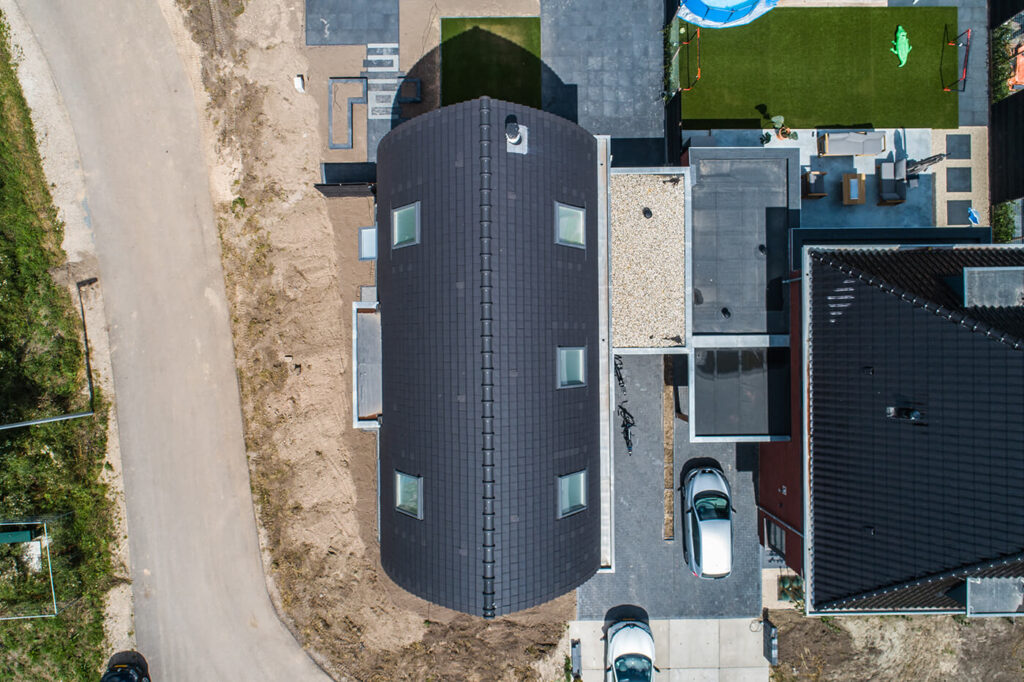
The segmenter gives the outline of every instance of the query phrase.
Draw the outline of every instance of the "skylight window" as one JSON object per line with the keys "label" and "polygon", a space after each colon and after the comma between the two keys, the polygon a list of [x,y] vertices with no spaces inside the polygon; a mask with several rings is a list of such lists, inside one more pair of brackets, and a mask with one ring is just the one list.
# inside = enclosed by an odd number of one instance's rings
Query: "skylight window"
{"label": "skylight window", "polygon": [[392,210],[392,242],[394,249],[420,243],[420,201]]}
{"label": "skylight window", "polygon": [[585,209],[556,202],[555,207],[556,242],[559,244],[579,248],[585,248]]}
{"label": "skylight window", "polygon": [[421,503],[422,495],[422,477],[409,475],[395,470],[395,506],[398,511],[419,519],[423,518]]}
{"label": "skylight window", "polygon": [[586,347],[559,347],[558,352],[557,372],[559,388],[579,387],[586,385]]}
{"label": "skylight window", "polygon": [[565,517],[579,512],[585,509],[587,505],[586,498],[586,469],[558,477],[559,518]]}

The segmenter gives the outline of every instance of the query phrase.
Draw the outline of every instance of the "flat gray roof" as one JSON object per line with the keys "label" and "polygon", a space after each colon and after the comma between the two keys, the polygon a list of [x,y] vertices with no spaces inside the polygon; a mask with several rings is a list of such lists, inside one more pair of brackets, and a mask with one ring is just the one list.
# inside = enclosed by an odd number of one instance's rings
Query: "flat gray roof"
{"label": "flat gray roof", "polygon": [[763,334],[785,333],[788,328],[788,307],[782,281],[787,273],[788,233],[792,211],[799,205],[798,158],[794,150],[691,148],[690,158],[693,171],[692,204],[692,258],[694,297],[692,328],[694,333]]}
{"label": "flat gray roof", "polygon": [[355,312],[356,352],[356,371],[357,379],[356,402],[356,420],[374,420],[382,413],[381,376],[381,327],[380,312],[371,304],[363,306],[357,306]]}
{"label": "flat gray roof", "polygon": [[695,394],[694,427],[696,436],[779,436],[790,435],[790,380],[789,347],[772,348],[747,348],[695,349],[693,384]]}

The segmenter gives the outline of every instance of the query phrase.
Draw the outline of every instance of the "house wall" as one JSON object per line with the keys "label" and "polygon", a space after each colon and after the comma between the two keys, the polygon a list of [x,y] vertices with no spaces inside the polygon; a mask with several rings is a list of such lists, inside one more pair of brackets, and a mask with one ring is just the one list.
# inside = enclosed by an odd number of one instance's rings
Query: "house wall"
{"label": "house wall", "polygon": [[1024,11],[1024,0],[989,0],[990,27],[995,27],[1009,19],[1019,12]]}
{"label": "house wall", "polygon": [[990,154],[991,200],[995,203],[1012,200],[1024,196],[1024,94],[1019,92],[1004,99],[991,107],[989,144]]}
{"label": "house wall", "polygon": [[[803,411],[802,352],[800,291],[801,281],[790,283],[790,348],[791,410],[790,441],[762,443],[759,449],[758,504],[758,533],[762,545],[767,546],[764,535],[765,519],[772,520],[771,515],[800,532],[803,528]],[[785,549],[785,558],[787,565],[801,575],[803,571],[803,538],[798,534],[782,526],[786,532]]]}

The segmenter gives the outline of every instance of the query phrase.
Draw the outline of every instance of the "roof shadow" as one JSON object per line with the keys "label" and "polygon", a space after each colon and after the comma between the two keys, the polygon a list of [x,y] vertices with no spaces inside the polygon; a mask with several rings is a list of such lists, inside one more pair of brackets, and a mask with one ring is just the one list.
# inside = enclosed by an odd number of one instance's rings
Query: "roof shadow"
{"label": "roof shadow", "polygon": [[[402,80],[392,110],[392,128],[412,118],[447,105],[486,96],[543,110],[576,123],[578,119],[578,97],[576,84],[565,84],[543,60],[514,42],[478,27],[474,27],[451,38],[427,53],[409,70]],[[442,64],[442,49],[457,54],[471,54],[475,56],[472,68],[444,68]],[[443,90],[442,77],[466,79],[458,84],[449,83]]]}
{"label": "roof shadow", "polygon": [[723,471],[723,467],[719,461],[713,458],[707,457],[698,457],[687,460],[681,468],[679,478],[679,489],[682,489],[687,476],[692,472],[699,469],[709,468]]}

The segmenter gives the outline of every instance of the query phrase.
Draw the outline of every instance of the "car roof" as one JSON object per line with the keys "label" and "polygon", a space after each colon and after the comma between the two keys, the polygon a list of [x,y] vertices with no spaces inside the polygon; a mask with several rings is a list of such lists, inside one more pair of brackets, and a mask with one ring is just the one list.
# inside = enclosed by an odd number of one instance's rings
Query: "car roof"
{"label": "car roof", "polygon": [[699,522],[700,530],[701,572],[706,575],[723,575],[731,572],[732,554],[731,520],[713,519]]}
{"label": "car roof", "polygon": [[716,491],[725,494],[727,497],[729,493],[728,485],[722,473],[715,469],[702,469],[693,476],[693,493],[695,496],[701,492],[710,491]]}

